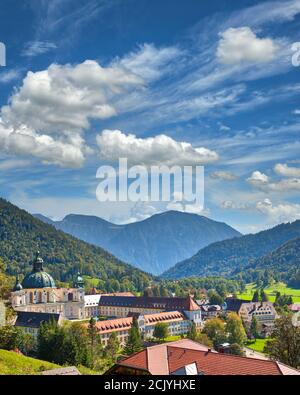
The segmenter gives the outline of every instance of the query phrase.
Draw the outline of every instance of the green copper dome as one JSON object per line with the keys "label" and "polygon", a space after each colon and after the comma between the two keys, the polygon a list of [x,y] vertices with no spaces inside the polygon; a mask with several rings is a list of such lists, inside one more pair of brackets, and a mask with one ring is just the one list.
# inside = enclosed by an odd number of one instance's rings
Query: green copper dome
{"label": "green copper dome", "polygon": [[74,287],[77,288],[84,288],[84,282],[83,277],[82,277],[80,272],[78,272],[77,275],[77,277],[74,283]]}
{"label": "green copper dome", "polygon": [[21,291],[23,288],[19,281],[19,277],[17,274],[16,279],[16,281],[13,289],[14,293],[16,291]]}
{"label": "green copper dome", "polygon": [[23,289],[24,288],[46,288],[44,287],[56,288],[55,283],[52,277],[47,273],[43,270],[43,261],[40,257],[38,252],[36,256],[35,260],[33,263],[33,268],[32,272],[26,275],[22,282]]}

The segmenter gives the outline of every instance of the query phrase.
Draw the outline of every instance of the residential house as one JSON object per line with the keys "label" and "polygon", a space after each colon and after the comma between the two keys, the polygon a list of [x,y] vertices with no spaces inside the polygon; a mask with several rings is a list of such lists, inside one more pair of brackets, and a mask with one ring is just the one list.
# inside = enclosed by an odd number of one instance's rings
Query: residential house
{"label": "residential house", "polygon": [[152,346],[121,360],[105,373],[107,374],[120,375],[279,375],[300,375],[300,371],[275,361],[244,357],[227,354],[221,354],[213,351],[204,346],[190,340],[186,339],[175,342]]}

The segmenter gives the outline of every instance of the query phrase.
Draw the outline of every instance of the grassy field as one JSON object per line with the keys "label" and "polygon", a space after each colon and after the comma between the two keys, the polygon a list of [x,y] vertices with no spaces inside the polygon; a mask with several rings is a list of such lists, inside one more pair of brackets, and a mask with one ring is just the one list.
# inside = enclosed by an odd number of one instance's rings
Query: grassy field
{"label": "grassy field", "polygon": [[[0,375],[40,375],[42,371],[46,370],[50,370],[58,368],[61,368],[61,366],[56,364],[41,360],[20,355],[14,352],[0,349]],[[78,369],[83,375],[99,375],[100,373],[92,370],[83,366],[79,366]]]}
{"label": "grassy field", "polygon": [[251,349],[255,351],[257,351],[263,353],[264,347],[268,339],[256,339],[256,341],[248,341],[246,347]]}
{"label": "grassy field", "polygon": [[9,351],[4,350],[0,349],[0,375],[39,375],[42,371],[47,370],[55,369],[56,368],[60,368],[60,366],[55,364],[40,360],[28,357]]}
{"label": "grassy field", "polygon": [[[282,294],[291,295],[294,303],[300,303],[300,289],[295,289],[287,287],[286,284],[282,283],[277,283],[273,285],[264,289],[270,301],[273,302],[275,301],[276,292],[278,292],[278,291]],[[251,284],[247,284],[245,292],[238,295],[240,299],[251,300],[253,295],[253,294],[256,289],[256,287],[254,283],[249,283]]]}

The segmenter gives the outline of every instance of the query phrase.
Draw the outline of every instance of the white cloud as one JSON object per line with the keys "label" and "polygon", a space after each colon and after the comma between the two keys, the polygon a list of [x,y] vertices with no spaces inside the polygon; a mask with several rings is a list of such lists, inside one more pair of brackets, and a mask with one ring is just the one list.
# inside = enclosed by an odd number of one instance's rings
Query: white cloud
{"label": "white cloud", "polygon": [[142,85],[141,79],[135,75],[119,67],[110,67],[104,68],[94,61],[86,61],[75,66],[69,65],[64,66],[53,64],[47,69],[39,72],[29,72],[25,78],[20,89],[13,94],[7,106],[2,107],[0,122],[0,146],[3,151],[9,153],[35,156],[42,159],[44,163],[51,163],[63,166],[81,166],[84,161],[86,152],[92,152],[86,147],[83,135],[84,130],[88,129],[90,125],[90,119],[104,119],[114,116],[117,112],[112,103],[115,97],[125,93],[127,89]]}
{"label": "white cloud", "polygon": [[250,207],[251,207],[249,203],[238,203],[231,200],[226,200],[221,203],[221,208],[229,210],[243,210],[250,209]]}
{"label": "white cloud", "polygon": [[0,83],[7,84],[5,83],[10,83],[10,82],[19,78],[21,73],[19,69],[9,69],[11,70],[6,70],[0,73]]}
{"label": "white cloud", "polygon": [[158,79],[169,71],[169,67],[172,62],[181,55],[181,51],[178,48],[174,47],[157,48],[152,44],[145,44],[140,46],[138,51],[132,52],[127,55],[121,59],[117,59],[113,64],[123,67],[133,73],[139,76],[146,81],[150,81]]}
{"label": "white cloud", "polygon": [[[300,190],[300,178],[294,178],[284,179],[277,182],[272,182],[267,175],[256,170],[247,180],[251,185],[259,189],[267,191],[280,192],[292,191],[296,191]],[[289,172],[289,169],[284,168],[284,172]],[[282,172],[282,167],[281,170]]]}
{"label": "white cloud", "polygon": [[20,89],[12,95],[9,105],[2,108],[2,116],[4,120],[17,127],[24,124],[38,131],[50,132],[65,131],[80,131],[89,127],[89,119],[103,119],[108,118],[116,114],[116,110],[111,103],[113,96],[125,91],[126,87],[139,85],[143,82],[136,76],[116,67],[103,68],[95,61],[88,60],[75,66],[51,64],[48,69],[38,72],[29,72],[25,78]]}
{"label": "white cloud", "polygon": [[254,186],[258,186],[267,185],[269,181],[269,177],[265,174],[260,172],[261,171],[254,171],[251,176],[247,179],[248,182]]}
{"label": "white cloud", "polygon": [[267,215],[272,223],[279,223],[293,221],[300,219],[300,204],[285,203],[281,203],[277,205],[273,205],[270,199],[265,199],[262,201],[257,202],[256,206],[257,210],[266,215]]}
{"label": "white cloud", "polygon": [[226,64],[232,64],[244,62],[266,62],[272,60],[275,56],[277,46],[274,41],[268,38],[261,38],[257,37],[250,27],[244,26],[245,27],[233,28],[229,28],[220,34],[220,39],[217,50],[217,56],[220,62]]}
{"label": "white cloud", "polygon": [[290,167],[286,164],[281,164],[279,163],[275,165],[274,170],[277,174],[287,177],[299,177],[300,179],[300,168],[298,167]]}
{"label": "white cloud", "polygon": [[82,165],[84,161],[84,155],[88,150],[83,141],[79,135],[72,136],[72,140],[68,142],[58,139],[56,140],[51,136],[43,134],[38,134],[32,130],[27,128],[24,126],[17,129],[9,128],[2,124],[0,118],[0,149],[6,153],[18,155],[30,155],[41,159],[46,164],[54,164],[65,167],[78,167]]}
{"label": "white cloud", "polygon": [[29,166],[32,163],[28,160],[14,159],[8,159],[6,160],[0,161],[0,171],[4,171],[22,168]]}
{"label": "white cloud", "polygon": [[233,181],[235,181],[238,177],[234,174],[230,172],[226,171],[216,171],[210,174],[210,178],[218,180]]}
{"label": "white cloud", "polygon": [[21,54],[22,56],[31,57],[46,53],[52,50],[57,48],[56,44],[46,41],[31,41],[26,44]]}
{"label": "white cloud", "polygon": [[143,138],[139,138],[132,134],[126,134],[118,130],[104,130],[101,135],[97,135],[97,141],[100,151],[100,157],[105,160],[116,161],[121,157],[126,158],[130,164],[147,165],[156,165],[163,164],[171,166],[174,165],[199,165],[214,162],[219,159],[216,152],[203,147],[195,148],[190,143],[184,142],[179,142],[163,134],[153,137]]}

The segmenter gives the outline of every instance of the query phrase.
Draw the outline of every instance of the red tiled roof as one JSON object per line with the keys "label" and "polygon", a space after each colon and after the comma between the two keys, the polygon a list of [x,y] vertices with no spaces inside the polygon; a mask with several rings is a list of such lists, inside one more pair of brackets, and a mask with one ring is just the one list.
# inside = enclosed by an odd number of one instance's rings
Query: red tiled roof
{"label": "red tiled roof", "polygon": [[[108,333],[114,331],[128,330],[131,328],[133,321],[133,316],[128,317],[120,318],[102,321],[97,321],[95,325],[99,332],[103,333]],[[158,322],[174,322],[186,320],[183,314],[177,311],[172,312],[163,312],[154,314],[150,314],[144,315],[146,325],[152,324],[156,324]],[[87,326],[89,325],[85,324]]]}
{"label": "red tiled roof", "polygon": [[148,370],[147,350],[143,350],[139,352],[134,354],[129,357],[124,359],[125,360],[120,361],[120,363],[122,366],[126,366],[136,368],[138,365],[138,368],[144,370]]}
{"label": "red tiled roof", "polygon": [[133,319],[132,317],[128,317],[124,318],[121,318],[109,320],[101,321],[97,321],[95,325],[99,332],[103,333],[108,333],[113,331],[117,331],[126,330],[130,329],[132,325]]}
{"label": "red tiled roof", "polygon": [[207,347],[187,339],[150,347],[119,362],[119,366],[129,366],[137,369],[148,370],[151,375],[166,375],[171,374],[188,365],[195,363],[199,374],[210,375],[300,375],[300,372],[295,369],[289,367],[275,361],[243,357],[226,354],[220,354],[214,351],[208,351]]}
{"label": "red tiled roof", "polygon": [[272,361],[249,358],[226,354],[222,354],[202,351],[198,351],[186,349],[178,348],[170,346],[168,350],[169,371],[172,373],[185,366],[192,363],[196,363],[198,371],[206,375],[280,375],[282,374],[276,363]]}
{"label": "red tiled roof", "polygon": [[165,312],[153,314],[150,314],[144,315],[146,325],[151,323],[160,322],[178,321],[182,321],[186,319],[185,318],[183,314],[177,311],[172,311],[174,312]]}

